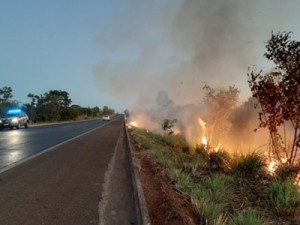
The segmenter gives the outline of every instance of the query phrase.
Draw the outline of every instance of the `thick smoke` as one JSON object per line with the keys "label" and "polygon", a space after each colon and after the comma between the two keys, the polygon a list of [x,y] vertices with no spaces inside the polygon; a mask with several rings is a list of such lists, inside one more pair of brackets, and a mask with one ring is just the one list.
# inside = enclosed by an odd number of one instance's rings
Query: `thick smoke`
{"label": "thick smoke", "polygon": [[229,119],[232,125],[227,138],[226,147],[234,151],[237,151],[242,149],[251,151],[255,150],[257,151],[266,150],[266,146],[270,143],[268,130],[264,129],[259,129],[259,118],[258,116],[260,111],[258,107],[253,107],[258,104],[256,99],[251,97],[245,102],[234,110]]}
{"label": "thick smoke", "polygon": [[[129,109],[133,118],[139,122],[141,126],[154,130],[160,130],[160,124],[164,118],[178,119],[177,129],[186,135],[190,142],[201,133],[197,120],[205,111],[202,106],[203,92],[202,87],[206,83],[216,89],[235,84],[241,91],[242,101],[251,95],[247,83],[247,68],[256,62],[254,51],[254,45],[259,29],[260,20],[255,18],[260,11],[260,5],[251,1],[228,0],[224,1],[214,0],[159,1],[161,0],[145,1],[129,0],[127,10],[122,11],[115,19],[114,26],[104,29],[99,38],[99,49],[103,52],[111,52],[94,67],[95,76],[99,90],[109,93],[117,98],[122,106]],[[250,124],[238,119],[240,115],[236,114],[232,122],[241,124],[232,126],[231,137]]]}
{"label": "thick smoke", "polygon": [[115,19],[115,24],[101,33],[99,44],[100,51],[112,53],[94,67],[95,77],[100,90],[111,93],[124,103],[124,107],[131,108],[137,104],[139,108],[147,106],[151,103],[161,89],[167,91],[176,104],[198,103],[202,98],[201,88],[205,82],[214,87],[225,87],[235,83],[242,91],[242,95],[249,96],[249,91],[245,76],[248,66],[254,62],[252,51],[253,47],[252,42],[253,34],[256,30],[255,21],[251,21],[251,14],[253,7],[254,3],[229,0],[224,1],[208,0],[177,1],[158,1],[128,1],[133,4],[128,6],[128,10]]}

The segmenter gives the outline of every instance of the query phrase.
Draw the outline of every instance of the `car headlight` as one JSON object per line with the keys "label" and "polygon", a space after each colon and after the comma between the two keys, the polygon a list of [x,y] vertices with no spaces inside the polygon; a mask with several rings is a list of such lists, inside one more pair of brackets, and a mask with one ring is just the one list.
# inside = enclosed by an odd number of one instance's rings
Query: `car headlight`
{"label": "car headlight", "polygon": [[13,123],[17,123],[18,122],[18,118],[13,118],[12,121]]}

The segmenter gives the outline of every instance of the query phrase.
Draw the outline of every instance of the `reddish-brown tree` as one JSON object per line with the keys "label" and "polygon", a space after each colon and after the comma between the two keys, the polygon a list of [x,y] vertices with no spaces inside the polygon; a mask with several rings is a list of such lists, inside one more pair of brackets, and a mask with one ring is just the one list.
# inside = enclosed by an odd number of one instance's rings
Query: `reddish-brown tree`
{"label": "reddish-brown tree", "polygon": [[[270,132],[272,152],[276,156],[278,161],[287,164],[291,169],[296,167],[299,157],[297,156],[300,146],[300,43],[291,39],[291,32],[283,32],[275,34],[273,32],[269,41],[268,39],[266,46],[267,50],[264,56],[269,60],[273,61],[276,67],[269,73],[257,72],[255,68],[248,72],[248,82],[253,95],[258,101],[257,105],[260,109],[259,117],[260,121],[259,127],[267,128]],[[290,126],[293,130],[292,141],[289,143],[285,135],[285,126]]]}

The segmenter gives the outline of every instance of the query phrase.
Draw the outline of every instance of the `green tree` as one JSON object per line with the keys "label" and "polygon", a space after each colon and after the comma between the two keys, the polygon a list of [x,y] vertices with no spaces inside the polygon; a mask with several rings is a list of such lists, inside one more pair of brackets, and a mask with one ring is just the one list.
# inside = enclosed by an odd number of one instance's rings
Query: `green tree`
{"label": "green tree", "polygon": [[[260,109],[259,116],[260,122],[259,127],[268,128],[272,142],[271,143],[271,151],[280,163],[283,157],[287,159],[288,166],[291,168],[295,166],[298,151],[300,147],[300,61],[300,42],[292,40],[291,41],[290,32],[282,32],[275,34],[272,32],[271,38],[267,42],[266,46],[267,50],[264,56],[269,60],[273,61],[276,66],[270,73],[257,72],[255,68],[248,72],[248,82],[253,95],[258,101],[257,107]],[[293,137],[291,143],[288,143],[284,131],[282,132],[280,128],[284,128],[289,124],[293,129]]]}
{"label": "green tree", "polygon": [[11,100],[13,96],[12,92],[13,92],[12,88],[7,86],[5,86],[0,89],[0,113],[4,111],[7,106],[13,105],[17,105],[17,102]]}
{"label": "green tree", "polygon": [[30,109],[31,112],[34,117],[34,121],[57,121],[69,119],[74,119],[75,113],[74,114],[71,110],[67,110],[72,101],[69,97],[69,93],[65,91],[57,90],[51,90],[41,95],[35,95],[31,93],[27,95],[29,96],[27,97],[31,98]]}
{"label": "green tree", "polygon": [[92,117],[95,117],[100,116],[101,112],[100,108],[96,106],[97,107],[94,107],[90,110],[92,110]]}
{"label": "green tree", "polygon": [[114,110],[109,108],[108,106],[104,106],[102,110],[104,116],[105,115],[112,115],[114,112]]}
{"label": "green tree", "polygon": [[4,86],[4,87],[0,89],[0,103],[9,103],[11,100],[13,96],[12,92],[13,92],[12,88],[7,86]]}

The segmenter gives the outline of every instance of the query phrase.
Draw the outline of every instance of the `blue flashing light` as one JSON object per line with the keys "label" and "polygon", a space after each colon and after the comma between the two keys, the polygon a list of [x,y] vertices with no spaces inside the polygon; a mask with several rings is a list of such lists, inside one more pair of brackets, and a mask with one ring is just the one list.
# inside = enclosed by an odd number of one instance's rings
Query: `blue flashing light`
{"label": "blue flashing light", "polygon": [[11,109],[9,110],[8,110],[7,114],[17,114],[22,112],[22,110],[20,109]]}

